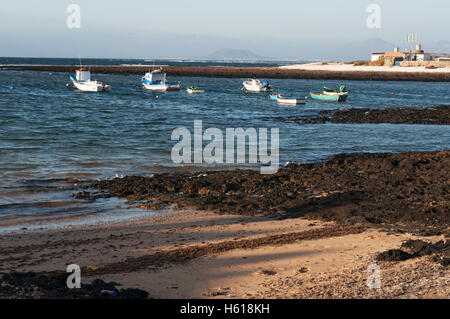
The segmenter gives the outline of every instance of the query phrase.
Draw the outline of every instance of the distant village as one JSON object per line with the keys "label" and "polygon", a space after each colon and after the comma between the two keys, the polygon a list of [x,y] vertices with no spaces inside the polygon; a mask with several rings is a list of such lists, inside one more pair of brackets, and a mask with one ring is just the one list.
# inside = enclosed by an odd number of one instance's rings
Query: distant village
{"label": "distant village", "polygon": [[400,52],[400,48],[396,47],[393,52],[372,53],[371,60],[373,62],[380,61],[384,61],[384,66],[415,66],[446,67],[450,67],[450,55],[446,54],[429,53],[424,51],[421,44],[417,44],[415,50],[405,50],[404,52]]}

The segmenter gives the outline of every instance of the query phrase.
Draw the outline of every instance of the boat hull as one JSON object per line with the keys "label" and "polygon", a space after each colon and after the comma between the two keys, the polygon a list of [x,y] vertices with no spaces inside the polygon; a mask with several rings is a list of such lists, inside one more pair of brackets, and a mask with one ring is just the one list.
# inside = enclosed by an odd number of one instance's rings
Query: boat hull
{"label": "boat hull", "polygon": [[331,96],[338,95],[347,97],[349,94],[349,92],[334,92],[336,93],[331,92],[323,91],[323,95],[327,95]]}
{"label": "boat hull", "polygon": [[187,89],[187,92],[190,94],[201,94],[206,92],[203,90],[197,90]]}
{"label": "boat hull", "polygon": [[301,99],[290,99],[280,98],[276,101],[278,101],[278,104],[285,105],[293,105],[306,104],[306,101]]}
{"label": "boat hull", "polygon": [[256,93],[267,92],[271,91],[271,88],[262,88],[258,86],[255,86],[244,84],[244,90],[247,92]]}
{"label": "boat hull", "polygon": [[109,86],[103,84],[102,82],[92,81],[81,82],[77,81],[73,81],[73,84],[75,88],[81,91],[86,92],[98,92],[107,91],[109,88]]}
{"label": "boat hull", "polygon": [[143,83],[143,88],[152,91],[161,91],[165,92],[168,91],[180,91],[181,87],[182,86],[178,83],[156,84],[151,84]]}
{"label": "boat hull", "polygon": [[318,94],[310,93],[311,98],[314,100],[324,101],[331,102],[345,102],[346,98],[346,96],[336,95],[330,95]]}
{"label": "boat hull", "polygon": [[252,80],[248,80],[243,82],[243,86],[242,90],[246,92],[254,93],[267,92],[272,91],[272,89],[268,82],[264,82],[264,83],[259,80],[254,79]]}

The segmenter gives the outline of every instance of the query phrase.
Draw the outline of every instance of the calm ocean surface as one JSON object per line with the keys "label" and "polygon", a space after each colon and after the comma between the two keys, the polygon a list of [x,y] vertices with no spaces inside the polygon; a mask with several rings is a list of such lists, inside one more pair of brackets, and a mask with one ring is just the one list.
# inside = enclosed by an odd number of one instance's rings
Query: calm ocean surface
{"label": "calm ocean surface", "polygon": [[[76,201],[71,196],[76,186],[71,179],[84,180],[134,174],[148,174],[176,168],[169,157],[174,143],[170,138],[174,128],[186,127],[193,131],[194,120],[203,120],[203,128],[280,128],[280,163],[288,161],[305,162],[320,161],[338,153],[420,151],[450,149],[450,130],[448,126],[401,125],[338,125],[334,124],[312,125],[279,122],[275,118],[312,115],[320,111],[349,107],[373,109],[450,104],[450,83],[330,81],[302,80],[270,80],[276,92],[295,97],[305,97],[310,90],[320,92],[322,86],[336,87],[345,83],[352,93],[345,104],[332,104],[310,101],[305,106],[291,107],[280,107],[264,94],[244,94],[240,90],[243,79],[183,78],[169,77],[169,81],[181,81],[184,89],[189,85],[201,86],[207,91],[204,95],[189,96],[185,91],[154,94],[143,90],[140,85],[140,77],[135,75],[112,75],[94,74],[93,78],[103,81],[112,87],[109,93],[82,93],[64,86],[69,80],[69,74],[60,73],[0,71],[0,232],[15,230],[19,227],[38,228],[50,225],[75,225],[81,219],[95,221],[117,220],[150,213],[127,208],[123,201],[112,199],[94,202]],[[0,64],[31,62],[7,61],[0,59]],[[46,60],[35,64],[49,64]]]}

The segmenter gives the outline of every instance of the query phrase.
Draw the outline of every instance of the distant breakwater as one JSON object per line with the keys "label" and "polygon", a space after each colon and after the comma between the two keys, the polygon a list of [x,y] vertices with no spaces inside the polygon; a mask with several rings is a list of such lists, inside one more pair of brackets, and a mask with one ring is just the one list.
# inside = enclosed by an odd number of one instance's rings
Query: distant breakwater
{"label": "distant breakwater", "polygon": [[[400,72],[377,72],[355,71],[335,71],[313,70],[303,70],[283,69],[276,67],[229,67],[207,66],[164,66],[163,70],[170,76],[208,77],[223,78],[261,78],[284,79],[305,79],[328,80],[348,80],[371,81],[410,81],[433,82],[450,82],[450,73]],[[142,75],[152,70],[153,66],[89,66],[92,72],[98,74],[137,74]],[[0,69],[6,70],[25,71],[62,72],[73,73],[78,66],[35,65],[9,65],[7,66],[1,66]]]}

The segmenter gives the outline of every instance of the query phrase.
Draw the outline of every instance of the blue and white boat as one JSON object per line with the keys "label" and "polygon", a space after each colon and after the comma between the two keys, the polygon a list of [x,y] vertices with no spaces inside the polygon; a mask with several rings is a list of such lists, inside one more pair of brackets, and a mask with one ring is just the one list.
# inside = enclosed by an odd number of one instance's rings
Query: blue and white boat
{"label": "blue and white boat", "polygon": [[161,70],[154,70],[156,71],[148,72],[142,79],[143,88],[153,91],[179,91],[181,88],[181,82],[171,83],[166,82],[166,73]]}
{"label": "blue and white boat", "polygon": [[279,98],[283,98],[284,97],[280,94],[271,94],[270,96],[270,100],[274,101],[278,101]]}

